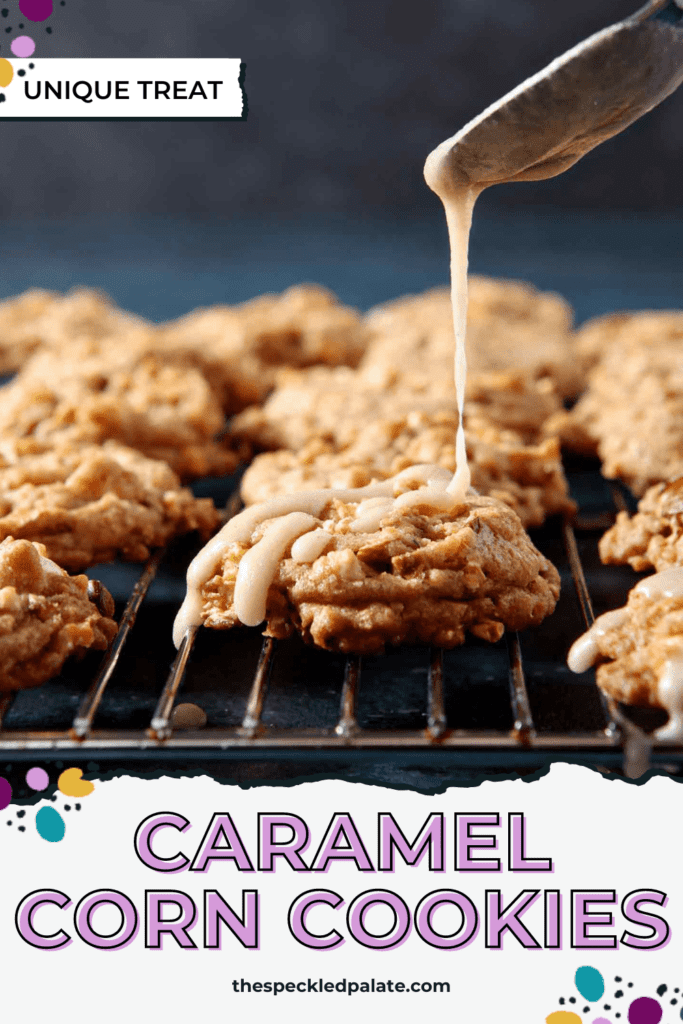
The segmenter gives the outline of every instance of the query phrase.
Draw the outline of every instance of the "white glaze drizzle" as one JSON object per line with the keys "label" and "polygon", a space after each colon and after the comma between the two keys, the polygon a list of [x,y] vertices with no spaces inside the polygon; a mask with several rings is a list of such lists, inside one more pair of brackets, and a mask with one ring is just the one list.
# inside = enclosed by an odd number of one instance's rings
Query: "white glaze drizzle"
{"label": "white glaze drizzle", "polygon": [[474,185],[465,189],[454,187],[448,168],[448,158],[454,141],[454,137],[440,144],[427,158],[424,171],[425,180],[443,204],[447,222],[450,246],[451,298],[455,339],[454,375],[458,409],[458,426],[456,436],[456,468],[448,489],[459,501],[463,499],[470,485],[471,477],[467,456],[463,417],[467,371],[466,348],[466,336],[468,301],[468,282],[467,278],[469,238],[474,205],[483,187]]}
{"label": "white glaze drizzle", "polygon": [[[683,642],[681,654],[672,656],[665,662],[657,683],[657,697],[661,705],[669,713],[669,721],[654,733],[657,740],[683,741]],[[601,615],[589,630],[576,640],[569,651],[567,662],[570,669],[578,673],[586,671],[596,662],[600,653],[597,640],[610,629],[618,628],[627,622],[629,614],[628,606]],[[634,592],[641,593],[649,599],[683,597],[683,567],[674,567],[644,578],[634,588]]]}
{"label": "white glaze drizzle", "polygon": [[383,519],[392,512],[398,499],[382,497],[363,500],[357,508],[355,521],[350,528],[352,532],[360,533],[364,532],[368,533],[375,532],[380,526]]}
{"label": "white glaze drizzle", "polygon": [[[463,421],[467,368],[466,351],[468,243],[474,205],[483,186],[455,189],[449,174],[447,159],[453,140],[449,138],[430,154],[425,165],[425,180],[443,203],[448,227],[451,253],[451,294],[455,340],[454,374],[458,411],[458,426],[456,434],[456,466],[453,475],[439,466],[411,466],[390,480],[363,488],[344,490],[328,489],[281,496],[251,507],[230,521],[196,557],[187,573],[187,594],[174,623],[173,638],[177,648],[188,628],[202,622],[201,586],[211,577],[227,545],[233,542],[247,543],[257,525],[267,519],[301,513],[317,517],[329,501],[338,498],[343,501],[365,503],[368,499],[382,498],[386,501],[358,508],[352,531],[373,533],[393,510],[421,507],[438,512],[447,511],[464,502],[471,483]],[[267,592],[277,567],[273,554],[284,537],[289,535],[285,528],[281,533],[269,527],[266,536],[242,559],[235,586],[234,603],[237,617],[247,625],[256,624],[265,617]],[[400,494],[401,485],[415,480],[424,485]],[[298,552],[310,550],[302,539]],[[242,572],[242,564],[247,557],[249,569]],[[292,538],[282,546],[281,558]]]}
{"label": "white glaze drizzle", "polygon": [[645,578],[638,583],[634,589],[649,598],[676,597],[683,596],[683,567],[675,567],[662,571]]}
{"label": "white glaze drizzle", "polygon": [[667,723],[656,731],[655,736],[660,740],[676,741],[680,742],[683,738],[683,648],[680,656],[670,658],[665,664],[658,681],[657,695],[662,707],[669,713],[669,719]]}
{"label": "white glaze drizzle", "polygon": [[316,527],[318,520],[308,513],[296,511],[277,518],[268,524],[261,539],[243,555],[240,561],[235,585],[234,598],[235,613],[241,622],[248,626],[255,626],[265,619],[267,593],[281,559],[287,549],[296,538]]}
{"label": "white glaze drizzle", "polygon": [[[188,628],[202,623],[202,587],[213,575],[228,546],[233,543],[248,544],[256,528],[267,520],[273,519],[259,542],[242,557],[236,580],[234,596],[235,613],[244,625],[256,625],[264,619],[267,593],[280,560],[291,542],[320,526],[318,516],[333,499],[361,505],[370,499],[384,499],[382,506],[373,504],[353,525],[365,529],[370,517],[383,519],[395,509],[403,496],[418,495],[417,504],[430,506],[440,512],[462,503],[446,492],[451,474],[442,467],[429,464],[421,464],[405,469],[392,478],[360,488],[342,489],[323,489],[278,496],[248,508],[230,520],[198,554],[189,566],[187,577],[187,593],[174,622],[173,639],[178,648]],[[414,490],[409,489],[415,484],[424,485]]]}
{"label": "white glaze drizzle", "polygon": [[299,563],[310,563],[315,561],[333,539],[333,535],[323,528],[317,528],[302,535],[293,543],[291,551],[291,556],[293,560]]}
{"label": "white glaze drizzle", "polygon": [[608,630],[618,628],[628,620],[628,612],[626,608],[620,608],[603,614],[597,618],[589,630],[577,639],[570,649],[567,659],[568,666],[574,673],[583,673],[594,665],[599,655],[598,641]]}

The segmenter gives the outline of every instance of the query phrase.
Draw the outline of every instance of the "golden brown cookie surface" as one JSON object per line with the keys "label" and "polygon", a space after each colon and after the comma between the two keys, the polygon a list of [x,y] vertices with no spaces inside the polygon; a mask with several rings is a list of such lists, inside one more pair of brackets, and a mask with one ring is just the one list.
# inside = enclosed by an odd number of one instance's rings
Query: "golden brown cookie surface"
{"label": "golden brown cookie surface", "polygon": [[[277,565],[266,599],[266,634],[283,638],[298,630],[307,641],[327,649],[365,653],[381,652],[385,645],[418,641],[450,647],[463,643],[467,631],[492,642],[500,638],[505,628],[517,629],[538,623],[553,610],[559,593],[559,577],[554,567],[535,549],[514,512],[494,499],[472,497],[450,512],[435,513],[414,508],[394,510],[371,533],[359,528],[359,504],[334,499],[321,511],[316,527],[329,535],[317,556],[304,563],[293,558],[291,542]],[[209,627],[228,628],[238,624],[233,601],[239,564],[249,550],[253,550],[272,524],[273,519],[257,525],[248,543],[229,542],[212,576],[201,586],[202,620]]]}
{"label": "golden brown cookie surface", "polygon": [[[407,416],[369,422],[358,434],[354,442],[346,447],[315,439],[297,452],[284,450],[257,456],[242,478],[241,493],[246,505],[262,501],[277,494],[320,488],[356,488],[392,476],[412,465],[423,463],[437,464],[454,472],[457,415],[451,411],[430,415],[415,411]],[[525,445],[516,434],[482,426],[480,435],[468,431],[468,452],[473,488],[480,493],[497,498],[514,508],[525,527],[541,525],[547,515],[570,512],[575,508],[569,497],[557,440],[549,439],[538,445]]]}
{"label": "golden brown cookie surface", "polygon": [[596,450],[603,463],[603,473],[608,477],[621,477],[638,496],[654,483],[671,479],[683,473],[683,313],[638,313],[605,317],[584,328],[583,347],[594,351],[597,362],[588,379],[588,388],[572,411],[565,415],[560,430],[567,444],[580,450]]}
{"label": "golden brown cookie surface", "polygon": [[116,623],[107,615],[102,614],[88,596],[88,579],[84,576],[72,577],[45,557],[45,549],[28,541],[6,538],[0,544],[0,690],[12,690],[38,685],[59,673],[67,657],[89,649],[104,650],[116,633]]}
{"label": "golden brown cookie surface", "polygon": [[319,364],[356,366],[363,352],[366,335],[359,312],[341,304],[329,290],[317,285],[298,285],[278,295],[263,295],[237,306],[216,306],[196,310],[159,328],[155,344],[166,354],[182,355],[185,359],[202,369],[220,391],[223,406],[228,413],[236,412],[251,404],[262,402],[275,383],[277,372],[283,366],[300,368]]}
{"label": "golden brown cookie surface", "polygon": [[130,560],[146,560],[152,547],[161,546],[177,535],[197,529],[206,538],[217,526],[220,518],[210,499],[195,499],[189,490],[181,487],[178,478],[166,463],[146,458],[135,451],[111,441],[100,446],[64,446],[34,454],[17,454],[16,446],[0,442],[0,538],[13,537],[44,543],[49,557],[60,565],[73,570],[120,557]]}
{"label": "golden brown cookie surface", "polygon": [[152,458],[165,459],[182,478],[230,473],[238,463],[238,454],[214,438],[226,424],[220,405],[208,382],[197,369],[172,363],[146,351],[146,331],[119,349],[103,349],[98,342],[74,342],[57,351],[45,351],[34,356],[15,379],[1,390],[0,432],[45,446],[93,443],[114,439]]}
{"label": "golden brown cookie surface", "polygon": [[583,671],[597,662],[596,680],[602,689],[617,700],[633,705],[662,707],[669,711],[673,729],[682,725],[683,642],[683,570],[675,569],[662,572],[646,578],[633,588],[624,607],[600,616],[589,631],[572,646],[568,661],[573,671]]}
{"label": "golden brown cookie surface", "polygon": [[639,503],[637,512],[632,518],[625,512],[619,512],[615,525],[600,539],[600,558],[607,564],[629,564],[637,571],[652,569],[659,571],[676,566],[683,566],[683,476],[667,483],[661,483],[649,488]]}

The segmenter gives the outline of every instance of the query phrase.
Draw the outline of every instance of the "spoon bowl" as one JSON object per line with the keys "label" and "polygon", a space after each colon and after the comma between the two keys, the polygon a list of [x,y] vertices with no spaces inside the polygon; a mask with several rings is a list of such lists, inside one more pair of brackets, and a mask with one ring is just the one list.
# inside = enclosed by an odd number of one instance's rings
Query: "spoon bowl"
{"label": "spoon bowl", "polygon": [[589,37],[497,101],[442,144],[429,156],[425,174],[431,164],[448,177],[451,187],[479,189],[501,182],[537,180],[553,177],[568,169],[591,149],[627,127],[670,95],[683,81],[683,13],[676,0],[653,0],[632,16]]}

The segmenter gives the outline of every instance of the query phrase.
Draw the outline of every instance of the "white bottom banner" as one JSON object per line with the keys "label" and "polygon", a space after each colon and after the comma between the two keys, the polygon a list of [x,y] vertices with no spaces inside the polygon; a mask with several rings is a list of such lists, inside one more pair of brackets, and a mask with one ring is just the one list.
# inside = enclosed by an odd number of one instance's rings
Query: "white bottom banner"
{"label": "white bottom banner", "polygon": [[243,1016],[250,1020],[324,1018],[326,1022],[375,1019],[378,1013],[405,1022],[421,1015],[486,1024],[670,1024],[683,1018],[683,903],[680,858],[681,789],[671,779],[655,778],[640,787],[569,765],[555,765],[547,776],[534,782],[498,781],[434,796],[337,781],[244,790],[205,778],[120,779],[95,783],[94,790],[79,796],[78,771],[71,769],[72,792],[27,808],[6,807],[0,925],[5,981],[3,1007],[7,1019],[69,1021],[94,1017],[99,1023],[157,1018],[169,1023]]}

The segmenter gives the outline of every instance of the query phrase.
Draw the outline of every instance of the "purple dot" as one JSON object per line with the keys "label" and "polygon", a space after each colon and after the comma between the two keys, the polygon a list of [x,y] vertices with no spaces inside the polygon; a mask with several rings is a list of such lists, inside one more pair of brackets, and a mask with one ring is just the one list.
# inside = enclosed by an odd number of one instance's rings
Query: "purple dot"
{"label": "purple dot", "polygon": [[660,1003],[656,1000],[649,997],[640,997],[632,1002],[629,1007],[628,1014],[628,1021],[632,1024],[658,1024],[661,1020],[663,1013]]}
{"label": "purple dot", "polygon": [[42,22],[51,16],[53,12],[53,0],[19,0],[19,11],[28,19],[35,22]]}
{"label": "purple dot", "polygon": [[29,57],[34,53],[36,44],[32,38],[24,35],[25,36],[19,36],[12,40],[10,47],[13,54],[18,57]]}
{"label": "purple dot", "polygon": [[46,771],[39,767],[33,767],[26,773],[26,782],[30,788],[36,791],[42,791],[49,785],[49,777]]}
{"label": "purple dot", "polygon": [[9,782],[4,777],[0,777],[0,810],[6,808],[10,803],[12,796],[12,788]]}

